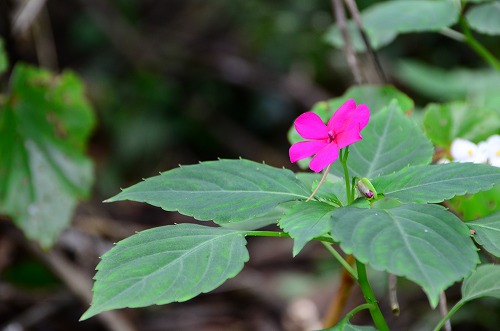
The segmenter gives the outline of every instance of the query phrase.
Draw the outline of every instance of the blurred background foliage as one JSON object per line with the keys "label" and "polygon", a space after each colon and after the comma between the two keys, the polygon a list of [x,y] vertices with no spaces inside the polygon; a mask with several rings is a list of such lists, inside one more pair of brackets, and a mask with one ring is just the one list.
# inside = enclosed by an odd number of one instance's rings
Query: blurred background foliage
{"label": "blurred background foliage", "polygon": [[[125,0],[103,1],[95,0],[39,1],[1,0],[0,5],[0,35],[6,55],[0,50],[0,89],[5,98],[14,89],[10,80],[16,64],[27,63],[59,73],[64,69],[72,69],[85,84],[86,96],[94,111],[96,123],[87,149],[96,169],[92,198],[77,208],[72,227],[61,235],[53,253],[41,253],[19,238],[19,233],[6,222],[0,222],[0,262],[2,286],[7,288],[0,300],[0,326],[22,320],[27,330],[40,330],[25,316],[44,302],[56,303],[49,315],[56,317],[39,324],[51,330],[96,330],[104,328],[94,319],[80,324],[76,322],[86,307],[68,299],[67,290],[54,290],[54,280],[48,275],[47,266],[62,279],[68,279],[59,268],[80,272],[72,275],[76,282],[89,282],[98,258],[116,241],[146,227],[185,221],[183,216],[136,204],[103,205],[99,202],[141,178],[185,164],[211,159],[241,157],[298,170],[288,160],[287,132],[297,115],[308,110],[317,102],[344,94],[354,81],[341,49],[337,49],[331,35],[334,22],[330,0],[211,0]],[[256,240],[249,244],[252,255],[249,271],[220,291],[179,307],[175,305],[131,313],[129,319],[141,319],[142,330],[181,330],[189,313],[200,315],[190,329],[220,330],[221,325],[238,330],[280,330],[282,325],[292,325],[286,330],[299,330],[294,306],[285,304],[308,293],[321,308],[327,306],[335,287],[330,281],[338,271],[320,247],[309,246],[290,264],[290,243]],[[428,130],[433,115],[438,119],[451,108],[461,107],[469,115],[470,129],[486,124],[488,133],[500,133],[500,127],[490,120],[500,114],[500,76],[466,45],[442,34],[428,32],[397,34],[377,51],[388,81],[415,101],[414,118]],[[408,295],[400,305],[412,313],[390,322],[405,330],[425,330],[434,323],[418,325],[411,314],[421,315],[428,309],[424,295],[404,281],[402,285]],[[489,318],[476,321],[485,330],[493,330],[498,321],[498,302],[460,311],[462,315],[480,313]],[[492,53],[500,58],[500,44],[495,33],[474,33],[475,37]],[[459,208],[479,210],[476,203],[468,197],[455,203]],[[446,151],[453,136],[432,138],[433,142]],[[360,10],[389,1],[357,0]],[[470,133],[470,139],[478,143],[486,134],[483,129]],[[488,199],[489,204],[481,215],[500,209]],[[18,286],[19,282],[39,288],[34,292]],[[259,290],[255,290],[255,279],[268,282]],[[484,114],[473,113],[479,108],[492,115],[484,122]],[[489,199],[497,200],[499,195],[484,192]],[[311,317],[319,314],[306,304],[299,309],[312,309]],[[467,8],[480,1],[463,1]],[[380,296],[384,295],[384,283],[381,279]],[[361,65],[368,61],[365,55],[361,55]],[[242,315],[238,308],[245,307],[247,313]],[[155,315],[156,309],[162,312],[161,318]],[[3,281],[17,285],[13,289]],[[80,294],[82,301],[90,299]],[[355,296],[349,304],[355,306]],[[451,102],[427,106],[431,103]],[[19,277],[28,273],[33,277]]]}

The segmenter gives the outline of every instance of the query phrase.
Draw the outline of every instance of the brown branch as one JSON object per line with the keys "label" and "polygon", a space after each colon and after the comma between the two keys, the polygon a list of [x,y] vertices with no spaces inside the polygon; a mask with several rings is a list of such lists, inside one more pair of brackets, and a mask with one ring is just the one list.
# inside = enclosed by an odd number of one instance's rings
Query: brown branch
{"label": "brown branch", "polygon": [[380,82],[387,83],[388,81],[380,62],[378,57],[376,53],[373,49],[366,33],[363,27],[360,14],[355,1],[353,0],[344,0],[358,29],[365,45],[368,54],[371,62],[375,70],[374,70],[377,74]]}
{"label": "brown branch", "polygon": [[[341,319],[342,312],[344,311],[346,304],[351,292],[352,287],[354,286],[355,282],[351,275],[346,269],[342,268],[342,273],[340,282],[333,298],[328,308],[324,318],[324,328],[328,328],[333,326],[338,323]],[[352,265],[355,261],[353,255],[349,255],[345,257],[347,262]]]}
{"label": "brown branch", "polygon": [[[43,252],[36,246],[27,242],[26,246],[58,276],[65,284],[80,300],[86,304],[90,303],[92,294],[92,284],[90,278],[75,266],[61,254],[55,250],[47,252]],[[127,319],[123,312],[119,311],[107,311],[96,316],[112,331],[137,331],[136,327]]]}
{"label": "brown branch", "polygon": [[338,26],[342,36],[344,44],[344,54],[346,58],[348,64],[354,77],[356,84],[362,84],[364,81],[353,47],[352,41],[349,34],[348,29],[344,8],[341,0],[332,0],[332,6],[337,26]]}

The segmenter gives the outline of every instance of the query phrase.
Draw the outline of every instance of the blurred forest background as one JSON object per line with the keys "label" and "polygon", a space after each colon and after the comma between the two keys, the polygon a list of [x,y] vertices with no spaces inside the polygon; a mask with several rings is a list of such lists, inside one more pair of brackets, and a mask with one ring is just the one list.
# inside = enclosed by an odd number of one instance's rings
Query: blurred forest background
{"label": "blurred forest background", "polygon": [[[33,330],[136,330],[152,331],[183,330],[302,330],[320,327],[319,323],[335,291],[339,266],[320,245],[309,244],[294,260],[291,255],[292,241],[252,237],[249,243],[251,259],[241,274],[213,292],[183,303],[108,313],[80,323],[78,319],[88,306],[93,275],[100,256],[116,242],[136,232],[150,227],[194,220],[143,204],[127,203],[101,204],[103,200],[117,193],[119,189],[181,164],[190,164],[205,160],[242,157],[276,166],[299,170],[288,161],[287,132],[296,117],[317,102],[343,94],[355,82],[342,52],[331,45],[328,30],[334,22],[330,0],[122,0],[106,1],[98,0],[32,1],[0,0],[0,33],[10,64],[9,70],[0,77],[2,91],[9,90],[9,74],[16,63],[26,62],[57,72],[68,69],[77,73],[85,83],[86,94],[97,118],[88,151],[95,165],[95,181],[90,199],[78,205],[71,227],[64,232],[51,252],[43,252],[33,247],[6,217],[0,221],[0,327],[2,331]],[[400,35],[396,41],[377,52],[389,82],[417,101],[417,110],[432,101],[445,101],[458,95],[441,95],[416,85],[407,66],[417,63],[453,70],[457,68],[477,69],[486,66],[467,46],[435,33]],[[431,312],[424,294],[414,285],[402,280],[401,317],[392,317],[387,303],[383,308],[395,330],[426,330],[438,319]],[[464,319],[489,331],[500,324],[497,304],[484,303],[457,313],[456,321]],[[371,272],[378,296],[385,298],[386,278],[377,272]],[[500,44],[491,37],[477,36],[495,54],[500,54]],[[362,302],[361,292],[355,288],[348,305],[352,307]],[[356,316],[357,324],[369,323],[369,316],[363,313]],[[358,0],[360,10],[378,1]],[[457,300],[459,293],[451,291],[449,301]],[[465,322],[456,330],[471,330]]]}

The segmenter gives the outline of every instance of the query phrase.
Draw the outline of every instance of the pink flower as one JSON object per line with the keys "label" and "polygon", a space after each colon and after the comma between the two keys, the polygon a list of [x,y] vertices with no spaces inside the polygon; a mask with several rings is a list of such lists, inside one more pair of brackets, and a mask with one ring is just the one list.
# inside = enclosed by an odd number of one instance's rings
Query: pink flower
{"label": "pink flower", "polygon": [[292,145],[289,151],[290,161],[293,163],[299,160],[315,155],[308,166],[315,172],[319,172],[337,160],[339,156],[339,150],[362,139],[360,132],[368,123],[370,116],[369,108],[363,104],[356,106],[355,100],[349,99],[337,110],[329,121],[326,126],[319,116],[312,112],[307,112],[301,115],[296,119],[294,124],[296,129],[300,136],[307,140],[299,142]]}

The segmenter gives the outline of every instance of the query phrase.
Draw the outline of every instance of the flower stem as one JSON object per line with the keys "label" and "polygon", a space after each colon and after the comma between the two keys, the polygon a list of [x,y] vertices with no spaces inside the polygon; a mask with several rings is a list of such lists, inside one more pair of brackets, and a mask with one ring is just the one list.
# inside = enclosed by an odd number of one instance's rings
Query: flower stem
{"label": "flower stem", "polygon": [[500,61],[493,55],[478,41],[474,37],[465,19],[462,16],[460,19],[460,24],[465,36],[465,42],[479,55],[487,62],[497,70],[500,71]]}
{"label": "flower stem", "polygon": [[381,312],[374,294],[368,281],[366,272],[366,268],[364,264],[357,260],[356,261],[357,270],[358,278],[358,282],[360,286],[366,301],[369,304],[371,304],[370,313],[375,324],[375,325],[379,331],[389,331],[387,324]]}
{"label": "flower stem", "polygon": [[348,313],[347,313],[345,318],[350,319],[356,314],[361,311],[365,309],[372,309],[373,305],[369,303],[365,303],[365,304],[360,305],[353,309]]}
{"label": "flower stem", "polygon": [[344,172],[346,191],[348,205],[352,204],[353,200],[353,196],[351,194],[351,189],[349,175],[347,164],[347,160],[349,152],[349,147],[346,147],[343,151],[343,153],[341,149],[339,159],[342,165]]}
{"label": "flower stem", "polygon": [[357,273],[345,259],[331,246],[331,243],[326,242],[322,241],[322,243],[327,249],[338,261],[349,273],[353,279],[357,280],[358,278]]}

